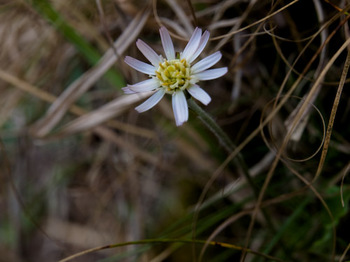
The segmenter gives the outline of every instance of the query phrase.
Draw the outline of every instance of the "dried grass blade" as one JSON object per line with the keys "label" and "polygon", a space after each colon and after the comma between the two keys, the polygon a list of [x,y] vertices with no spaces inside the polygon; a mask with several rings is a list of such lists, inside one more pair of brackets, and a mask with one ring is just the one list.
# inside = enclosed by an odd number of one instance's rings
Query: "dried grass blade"
{"label": "dried grass blade", "polygon": [[52,102],[55,100],[55,96],[54,96],[43,91],[31,85],[26,82],[19,79],[11,74],[8,73],[0,69],[0,79],[11,84],[12,85],[23,91],[31,94],[43,100],[48,102]]}
{"label": "dried grass blade", "polygon": [[[327,127],[326,136],[324,140],[324,143],[318,167],[313,181],[315,181],[320,175],[322,171],[328,151],[329,146],[331,138],[335,118],[340,101],[340,100],[342,93],[346,80],[347,75],[349,71],[350,65],[350,49],[349,51],[350,45],[350,38],[343,44],[342,48],[344,46],[348,48],[347,51],[347,55],[342,74],[340,80],[336,95],[335,97],[330,115],[329,122]],[[338,53],[343,50],[341,49],[336,53]],[[345,45],[348,44],[347,46]]]}
{"label": "dried grass blade", "polygon": [[[32,133],[39,137],[45,137],[56,125],[62,118],[73,103],[83,94],[88,91],[91,86],[117,61],[119,57],[114,55],[114,51],[111,47],[100,60],[98,64],[92,68],[74,82],[56,99],[47,112],[45,116],[36,123],[32,128]],[[141,11],[129,25],[115,43],[114,47],[119,53],[123,53],[135,39],[145,24],[150,13],[148,9]]]}
{"label": "dried grass blade", "polygon": [[[47,102],[51,103],[55,101],[56,97],[47,92],[43,91],[36,87],[4,71],[0,70],[0,79],[6,82],[15,87],[20,91],[31,94],[35,97]],[[135,126],[129,124],[116,121],[113,120],[108,123],[108,127],[115,128],[121,130],[140,136],[153,139],[155,136],[154,132],[147,129],[138,127],[133,127]],[[73,104],[69,109],[70,112],[77,116],[81,116],[87,113],[84,109]]]}
{"label": "dried grass blade", "polygon": [[98,60],[100,55],[98,51],[94,48],[80,35],[76,31],[72,26],[67,23],[61,15],[52,5],[49,1],[33,0],[31,4],[36,10],[39,14],[45,18],[51,23],[52,23],[57,30],[63,34],[66,39],[68,39],[91,64],[95,64]]}
{"label": "dried grass blade", "polygon": [[122,113],[127,109],[128,109],[130,105],[139,101],[150,95],[150,93],[139,93],[125,96],[121,96],[106,104],[102,107],[89,113],[82,116],[76,119],[64,126],[60,134],[70,134],[87,130],[97,126],[102,123]]}
{"label": "dried grass blade", "polygon": [[189,36],[190,35],[191,35],[194,29],[188,16],[176,1],[172,0],[166,0],[166,1],[176,14],[178,16],[179,20],[184,26]]}

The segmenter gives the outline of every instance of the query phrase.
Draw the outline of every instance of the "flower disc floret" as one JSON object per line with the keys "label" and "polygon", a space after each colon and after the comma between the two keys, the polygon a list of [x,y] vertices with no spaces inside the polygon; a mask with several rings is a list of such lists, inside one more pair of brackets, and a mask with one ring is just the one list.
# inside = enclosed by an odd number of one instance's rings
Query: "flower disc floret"
{"label": "flower disc floret", "polygon": [[190,86],[191,75],[191,71],[189,63],[184,59],[175,59],[173,60],[166,60],[162,63],[160,63],[158,68],[156,71],[156,77],[160,82],[160,86],[164,88],[166,93],[172,94],[180,89],[182,91],[186,89]]}

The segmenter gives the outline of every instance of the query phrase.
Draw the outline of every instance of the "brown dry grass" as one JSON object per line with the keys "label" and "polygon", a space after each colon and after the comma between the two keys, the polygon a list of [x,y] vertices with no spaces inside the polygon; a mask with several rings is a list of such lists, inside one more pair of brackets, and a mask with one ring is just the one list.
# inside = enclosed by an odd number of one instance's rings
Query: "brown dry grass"
{"label": "brown dry grass", "polygon": [[[253,249],[259,253],[236,252],[233,248],[214,249],[202,244],[193,254],[189,244],[178,250],[177,244],[160,245],[146,251],[132,245],[88,254],[74,261],[100,261],[108,257],[115,261],[192,261],[196,259],[224,261],[262,261],[259,252],[265,252],[282,261],[345,261],[350,236],[342,232],[348,220],[349,188],[346,183],[346,176],[349,171],[349,98],[347,73],[350,58],[345,55],[349,48],[347,2],[309,1],[269,1],[211,0],[179,1],[175,0],[131,1],[18,1],[0,2],[0,211],[0,261],[57,261],[79,251],[109,244],[153,238],[198,238],[206,240],[215,240]],[[178,49],[182,50],[196,25],[211,31],[211,39],[201,58],[219,49],[224,55],[218,66],[228,66],[230,72],[219,80],[205,82],[202,86],[212,96],[212,102],[206,109],[238,147],[227,153],[195,115],[191,112],[189,122],[178,128],[174,125],[170,100],[164,99],[152,110],[139,114],[132,108],[148,95],[123,95],[121,89],[126,83],[135,83],[146,78],[123,63],[124,56],[129,55],[144,60],[134,43],[139,38],[150,44],[158,53],[162,53],[158,30],[162,24],[168,28]],[[48,9],[42,9],[41,3],[49,3],[60,16],[61,21],[48,18]],[[118,260],[117,255],[131,253],[128,258]],[[244,174],[251,176],[254,186],[248,183]],[[171,229],[175,221],[180,221],[178,227]],[[216,222],[212,222],[216,215],[221,217]],[[240,164],[231,160],[242,158]],[[99,54],[96,59],[91,48]]]}

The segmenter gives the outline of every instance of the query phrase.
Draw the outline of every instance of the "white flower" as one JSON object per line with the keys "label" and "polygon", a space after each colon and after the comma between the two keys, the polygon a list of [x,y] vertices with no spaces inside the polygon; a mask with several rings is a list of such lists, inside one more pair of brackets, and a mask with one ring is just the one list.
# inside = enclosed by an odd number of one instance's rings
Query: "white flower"
{"label": "white flower", "polygon": [[218,62],[221,58],[222,54],[218,51],[207,57],[192,65],[193,61],[200,55],[207,43],[209,38],[209,33],[207,30],[202,34],[201,28],[196,28],[183,52],[176,58],[174,47],[168,31],[165,27],[160,27],[160,32],[161,40],[166,57],[166,59],[159,55],[150,47],[139,38],[136,43],[138,48],[149,61],[151,65],[128,56],[125,57],[125,62],[136,70],[145,74],[149,75],[150,79],[132,85],[128,85],[122,89],[127,94],[155,91],[153,95],[140,105],[135,108],[140,113],[148,110],[157,104],[163,97],[167,93],[172,95],[172,105],[177,126],[181,125],[188,120],[188,107],[185,94],[185,91],[205,105],[207,105],[211,100],[210,96],[200,87],[196,83],[202,80],[209,80],[218,78],[227,73],[227,67],[215,69],[208,69]]}

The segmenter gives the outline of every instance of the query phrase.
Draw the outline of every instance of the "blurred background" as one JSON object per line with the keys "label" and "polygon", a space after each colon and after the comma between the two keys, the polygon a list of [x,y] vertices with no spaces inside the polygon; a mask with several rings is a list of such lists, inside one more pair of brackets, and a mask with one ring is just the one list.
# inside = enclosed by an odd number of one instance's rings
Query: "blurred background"
{"label": "blurred background", "polygon": [[[148,241],[88,253],[69,261],[350,261],[349,204],[350,191],[348,174],[350,169],[349,80],[349,2],[320,0],[306,1],[180,0],[98,0],[94,1],[44,0],[13,0],[0,3],[0,262],[58,261],[85,250],[102,246],[144,240]],[[148,78],[124,63],[124,57],[128,55],[147,62],[134,43],[140,38],[164,56],[159,34],[162,24],[170,31],[177,52],[182,51],[196,26],[210,31],[211,37],[201,58],[220,50],[224,56],[215,67],[228,67],[228,73],[221,78],[199,83],[213,99],[204,109],[226,133],[232,144],[229,148],[190,110],[189,122],[176,128],[169,95],[150,111],[140,114],[133,109],[146,98],[124,95],[121,88]],[[192,244],[196,239],[204,242]]]}

